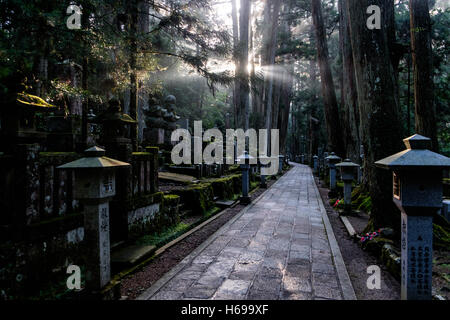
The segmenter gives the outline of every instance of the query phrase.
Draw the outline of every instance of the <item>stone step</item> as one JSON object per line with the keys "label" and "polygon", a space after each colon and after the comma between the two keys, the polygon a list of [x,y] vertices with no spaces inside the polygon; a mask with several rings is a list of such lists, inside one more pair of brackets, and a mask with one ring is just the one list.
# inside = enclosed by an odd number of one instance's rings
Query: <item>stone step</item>
{"label": "stone step", "polygon": [[186,175],[168,172],[159,172],[157,177],[161,180],[165,181],[181,183],[186,184],[194,183],[198,180],[195,177]]}
{"label": "stone step", "polygon": [[229,200],[217,200],[216,202],[215,200],[215,205],[218,207],[223,209],[231,207],[237,201]]}
{"label": "stone step", "polygon": [[152,255],[155,251],[156,247],[152,245],[129,245],[118,250],[111,252],[111,262],[113,266],[118,268],[129,267],[134,265],[139,262],[144,260]]}

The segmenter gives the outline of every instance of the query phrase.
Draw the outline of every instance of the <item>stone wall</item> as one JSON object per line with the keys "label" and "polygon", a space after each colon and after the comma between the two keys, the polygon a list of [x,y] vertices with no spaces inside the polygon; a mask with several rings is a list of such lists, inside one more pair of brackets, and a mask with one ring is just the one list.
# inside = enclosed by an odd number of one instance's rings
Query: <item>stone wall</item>
{"label": "stone wall", "polygon": [[[60,165],[78,159],[81,155],[71,152],[45,152],[37,143],[27,145],[17,145],[14,152],[7,154],[0,154],[0,207],[1,211],[0,224],[0,300],[25,297],[54,297],[67,292],[66,281],[68,276],[66,272],[67,266],[74,264],[84,268],[85,262],[84,222],[83,209],[73,197],[74,176],[71,172],[57,169]],[[158,149],[150,148],[148,152],[133,154],[134,175],[125,199],[129,199],[118,210],[124,213],[123,225],[134,238],[151,231],[178,221],[178,205],[179,199],[165,198],[162,193],[158,193],[157,174]]]}

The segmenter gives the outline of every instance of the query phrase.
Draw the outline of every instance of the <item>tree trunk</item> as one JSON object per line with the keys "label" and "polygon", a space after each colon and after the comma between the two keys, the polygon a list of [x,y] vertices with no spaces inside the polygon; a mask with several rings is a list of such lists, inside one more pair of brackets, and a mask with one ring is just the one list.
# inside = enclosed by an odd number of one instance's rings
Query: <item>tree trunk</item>
{"label": "tree trunk", "polygon": [[[265,127],[268,132],[271,128],[272,121],[273,103],[274,79],[274,71],[277,40],[278,22],[281,4],[281,0],[267,0],[266,4],[267,8],[266,14],[270,21],[270,23],[265,24],[268,28],[264,41],[263,51],[266,53],[266,60],[264,65],[266,69],[265,77],[264,92],[265,118]],[[268,142],[267,146],[270,146],[270,142]]]}
{"label": "tree trunk", "polygon": [[240,120],[240,128],[245,128],[246,131],[249,126],[249,76],[248,71],[249,49],[249,25],[251,5],[251,0],[241,0],[240,17],[240,21],[239,26],[240,24],[239,59],[239,67],[240,103],[239,108],[241,116],[239,120]]}
{"label": "tree trunk", "polygon": [[339,31],[340,49],[342,64],[342,92],[341,96],[342,106],[344,110],[343,134],[347,152],[346,156],[355,162],[360,163],[360,145],[359,118],[359,111],[357,101],[357,93],[355,83],[355,77],[349,26],[347,11],[343,9],[346,8],[346,0],[339,0],[339,12],[340,16]]}
{"label": "tree trunk", "polygon": [[311,7],[313,22],[315,29],[318,61],[320,70],[325,113],[329,145],[332,151],[341,156],[345,156],[345,151],[341,128],[337,101],[333,79],[328,59],[328,49],[325,28],[322,13],[321,3],[320,0],[311,0]]}
{"label": "tree trunk", "polygon": [[369,30],[366,25],[366,10],[369,5],[378,5],[382,10],[386,9],[386,0],[348,0],[347,5],[355,73],[363,142],[365,153],[364,162],[370,194],[372,201],[372,208],[369,226],[374,227],[389,226],[399,229],[399,218],[398,211],[392,201],[392,172],[376,168],[374,162],[400,151],[402,147],[402,133],[399,112],[399,105],[396,93],[396,86],[394,72],[391,62],[388,45],[387,28],[382,24],[382,30]]}
{"label": "tree trunk", "polygon": [[411,136],[411,61],[411,54],[409,53],[407,57],[407,74],[408,72],[407,79],[407,136]]}
{"label": "tree trunk", "polygon": [[[280,153],[285,155],[286,153],[287,134],[289,123],[289,118],[291,103],[293,86],[293,82],[294,64],[291,58],[291,54],[288,54],[283,57],[284,65],[284,75],[280,91],[281,93],[279,107],[279,116],[278,127],[280,130]],[[283,24],[283,33],[286,35],[285,39],[291,39],[292,35],[291,30],[291,26],[289,21],[285,20]],[[291,10],[291,4],[284,4],[283,12],[286,16]],[[287,45],[285,43],[281,45],[283,50],[287,48]]]}
{"label": "tree trunk", "polygon": [[436,116],[434,101],[433,65],[432,58],[431,30],[432,26],[429,11],[428,1],[420,0],[410,0],[410,15],[412,55],[414,70],[415,121],[415,125],[416,133],[429,137],[432,141],[432,147],[434,151],[438,151],[439,147],[437,139]]}
{"label": "tree trunk", "polygon": [[[309,104],[310,106],[310,111],[308,115],[308,123],[309,129],[308,133],[309,137],[309,152],[307,161],[310,163],[313,161],[313,157],[318,150],[319,142],[319,133],[320,127],[316,120],[314,120],[318,118],[318,111],[320,103],[318,97],[318,91],[317,67],[317,63],[316,59],[309,61],[309,86],[311,91]],[[312,47],[316,45],[315,32],[314,26],[311,26],[311,30],[309,32],[309,39]]]}
{"label": "tree trunk", "polygon": [[235,76],[233,92],[233,97],[234,119],[234,128],[236,128],[240,125],[238,120],[240,116],[239,112],[240,100],[240,94],[239,89],[240,89],[238,76],[239,68],[239,54],[238,50],[239,40],[239,27],[237,7],[236,0],[231,0],[232,6],[232,13],[233,35],[233,54],[235,66]]}
{"label": "tree trunk", "polygon": [[[130,117],[138,122],[138,90],[137,67],[137,44],[138,10],[138,5],[137,0],[130,0],[128,3],[128,11],[130,18],[130,26],[129,30],[130,34],[130,59],[129,63],[130,67],[130,102],[129,109]],[[131,127],[131,136],[133,151],[138,151],[138,125],[134,123]]]}

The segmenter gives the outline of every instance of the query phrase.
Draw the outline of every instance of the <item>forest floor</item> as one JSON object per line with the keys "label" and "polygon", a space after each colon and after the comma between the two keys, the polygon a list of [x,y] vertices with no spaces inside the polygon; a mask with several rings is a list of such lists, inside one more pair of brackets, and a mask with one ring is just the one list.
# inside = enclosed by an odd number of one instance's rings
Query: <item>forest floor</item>
{"label": "forest floor", "polygon": [[[400,300],[400,283],[388,272],[386,268],[378,259],[362,249],[358,244],[353,241],[348,234],[346,229],[339,217],[338,213],[330,206],[328,195],[329,189],[323,187],[316,178],[316,183],[318,187],[326,210],[335,235],[341,251],[342,256],[346,265],[348,273],[352,282],[354,290],[358,300]],[[376,265],[380,267],[381,273],[381,290],[370,290],[367,286],[367,280],[370,275],[367,272],[367,268],[372,265]],[[357,219],[352,219],[352,225],[358,233],[363,229],[367,220],[364,216]]]}

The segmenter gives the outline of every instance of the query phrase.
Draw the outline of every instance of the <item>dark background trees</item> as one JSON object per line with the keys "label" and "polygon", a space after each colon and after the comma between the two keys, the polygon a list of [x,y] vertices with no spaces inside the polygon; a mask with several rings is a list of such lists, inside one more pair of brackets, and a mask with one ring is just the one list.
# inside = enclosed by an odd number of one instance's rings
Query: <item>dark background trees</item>
{"label": "dark background trees", "polygon": [[[79,0],[83,13],[81,30],[69,30],[66,26],[66,10],[71,1],[15,1],[0,1],[0,96],[3,109],[22,91],[40,96],[69,113],[77,113],[82,119],[83,142],[87,133],[87,113],[92,109],[96,114],[106,108],[106,101],[115,96],[122,102],[123,110],[137,120],[142,130],[142,107],[155,96],[158,104],[166,94],[174,94],[178,99],[178,114],[192,121],[202,119],[206,128],[215,126],[221,129],[228,127],[280,129],[281,152],[293,155],[305,154],[310,157],[324,151],[333,151],[365,166],[363,189],[371,192],[374,207],[372,214],[375,225],[389,223],[390,201],[389,178],[374,167],[373,162],[402,149],[401,139],[416,132],[432,137],[435,150],[450,156],[449,55],[449,24],[450,10],[443,1],[399,0],[286,0],[212,0],[186,1],[170,0],[148,1],[143,0],[119,1]],[[372,4],[380,6],[382,13],[382,30],[368,30],[366,8]],[[134,130],[132,135],[136,150],[140,131]],[[228,8],[229,16],[218,17],[224,8]],[[364,149],[364,163],[360,157],[360,150]]]}

